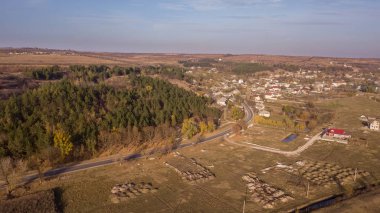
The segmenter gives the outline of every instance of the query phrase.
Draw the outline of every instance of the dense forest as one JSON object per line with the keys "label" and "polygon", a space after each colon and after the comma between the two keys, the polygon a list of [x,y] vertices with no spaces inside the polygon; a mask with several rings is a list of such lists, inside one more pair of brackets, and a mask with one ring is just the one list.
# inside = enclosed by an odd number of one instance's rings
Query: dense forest
{"label": "dense forest", "polygon": [[27,74],[34,79],[39,80],[57,80],[61,79],[65,77],[66,79],[97,83],[103,80],[105,80],[113,76],[119,76],[133,74],[137,75],[141,73],[141,69],[137,67],[125,67],[115,66],[111,68],[105,65],[91,65],[87,66],[79,65],[72,65],[67,68],[58,66],[59,65],[53,65],[55,66],[48,67],[28,68],[26,71]]}
{"label": "dense forest", "polygon": [[37,80],[55,80],[60,79],[64,76],[64,72],[62,71],[58,65],[57,65],[50,67],[36,68],[32,69],[28,69],[27,72],[29,75],[31,77]]}
{"label": "dense forest", "polygon": [[50,67],[28,68],[26,72],[28,76],[36,80],[58,80],[63,78],[85,82],[89,82],[98,83],[107,79],[113,76],[136,75],[142,74],[149,75],[155,75],[157,74],[163,77],[171,79],[176,79],[190,81],[190,76],[185,75],[184,69],[176,66],[169,66],[165,65],[140,67],[127,67],[115,66],[111,67],[104,65],[91,65],[87,66],[79,65],[72,65],[68,67],[61,67],[56,65]]}
{"label": "dense forest", "polygon": [[199,59],[185,60],[180,60],[179,63],[183,65],[185,67],[211,67],[214,65],[212,64],[218,63],[218,60],[210,58],[203,58]]}
{"label": "dense forest", "polygon": [[257,72],[266,71],[272,71],[273,69],[273,67],[264,64],[258,63],[233,63],[231,64],[232,68],[232,71],[233,73],[238,75],[249,74],[253,74]]}
{"label": "dense forest", "polygon": [[[193,93],[177,87],[165,81],[148,77],[136,75],[139,69],[112,68],[113,73],[125,75],[129,73],[129,89],[120,90],[101,84],[90,84],[85,86],[66,79],[55,83],[47,83],[38,88],[28,90],[19,96],[13,96],[6,100],[0,101],[0,156],[11,156],[15,158],[24,158],[33,155],[46,152],[60,152],[62,160],[82,159],[90,156],[98,151],[113,145],[143,145],[154,140],[169,139],[174,140],[177,133],[176,128],[182,124],[183,120],[191,117],[198,121],[215,122],[220,116],[219,110],[208,106],[211,100],[198,96]],[[109,68],[91,68],[79,66],[71,66],[70,70],[83,76],[89,76],[83,73],[106,73]]]}
{"label": "dense forest", "polygon": [[144,67],[144,74],[149,75],[154,75],[159,74],[160,76],[172,79],[186,80],[186,81],[190,80],[190,77],[186,75],[184,69],[179,67],[173,66],[146,66],[148,67]]}

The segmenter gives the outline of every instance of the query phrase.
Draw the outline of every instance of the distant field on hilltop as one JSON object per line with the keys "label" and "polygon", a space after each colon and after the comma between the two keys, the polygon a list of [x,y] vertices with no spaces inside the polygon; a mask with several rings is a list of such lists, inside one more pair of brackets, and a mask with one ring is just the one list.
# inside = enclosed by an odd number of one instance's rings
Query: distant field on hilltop
{"label": "distant field on hilltop", "polygon": [[267,55],[253,54],[243,54],[239,55],[227,54],[188,54],[148,53],[110,53],[88,52],[36,49],[31,48],[21,49],[0,49],[0,65],[48,65],[57,64],[62,65],[83,64],[132,65],[163,64],[167,64],[178,65],[180,61],[207,59],[220,59],[224,62],[247,62],[254,63],[277,64],[289,64],[307,66],[323,65],[324,66],[343,65],[344,63],[357,64],[371,64],[376,69],[380,67],[380,59],[360,59],[344,58],[322,57],[298,56]]}

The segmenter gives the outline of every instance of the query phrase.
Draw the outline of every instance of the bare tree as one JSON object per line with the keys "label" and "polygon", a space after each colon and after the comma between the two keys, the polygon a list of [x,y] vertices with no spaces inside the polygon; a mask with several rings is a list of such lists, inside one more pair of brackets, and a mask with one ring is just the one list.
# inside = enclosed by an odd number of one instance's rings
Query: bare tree
{"label": "bare tree", "polygon": [[39,181],[41,183],[42,183],[44,175],[43,174],[43,160],[38,156],[34,156],[29,159],[29,165],[31,169],[37,170]]}
{"label": "bare tree", "polygon": [[13,175],[14,177],[12,178],[13,182],[12,180],[13,187],[15,187],[19,184],[23,182],[24,175],[28,169],[27,162],[27,161],[20,159],[16,161],[15,161],[13,169]]}
{"label": "bare tree", "polygon": [[7,193],[9,196],[10,190],[11,192],[10,187],[10,179],[11,179],[10,177],[12,173],[13,167],[12,163],[12,159],[10,157],[6,157],[1,159],[0,160],[0,169],[1,175],[5,182],[6,186]]}

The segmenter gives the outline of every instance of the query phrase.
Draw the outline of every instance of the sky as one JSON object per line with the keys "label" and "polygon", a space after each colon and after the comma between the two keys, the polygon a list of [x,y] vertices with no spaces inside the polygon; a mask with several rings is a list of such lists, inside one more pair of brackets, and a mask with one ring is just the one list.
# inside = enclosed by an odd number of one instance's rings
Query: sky
{"label": "sky", "polygon": [[380,57],[380,0],[0,0],[0,47],[34,47],[105,52],[162,53],[208,53],[297,55],[347,57]]}

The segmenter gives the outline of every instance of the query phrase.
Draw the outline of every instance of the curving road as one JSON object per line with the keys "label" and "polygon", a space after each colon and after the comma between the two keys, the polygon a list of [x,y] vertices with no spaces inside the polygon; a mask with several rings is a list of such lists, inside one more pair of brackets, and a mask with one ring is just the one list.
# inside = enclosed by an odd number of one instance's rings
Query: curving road
{"label": "curving road", "polygon": [[[43,176],[45,178],[65,174],[81,171],[93,168],[114,164],[120,162],[114,159],[117,159],[115,158],[127,161],[141,158],[150,156],[156,153],[147,154],[135,153],[136,154],[131,154],[119,157],[117,156],[112,156],[106,159],[97,160],[89,162],[84,162],[77,164],[73,165],[65,166],[58,168],[52,169],[44,173]],[[229,134],[233,130],[230,128],[223,131],[204,138],[196,143],[187,143],[181,144],[172,151],[177,150],[187,147],[192,146],[196,144],[209,142],[215,139],[223,137]],[[248,123],[252,120],[253,116],[253,112],[251,108],[245,103],[243,105],[245,113],[244,122]],[[28,175],[24,176],[23,180],[20,184],[31,182],[39,178],[38,173]],[[0,188],[5,188],[5,183],[0,184]]]}

